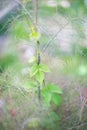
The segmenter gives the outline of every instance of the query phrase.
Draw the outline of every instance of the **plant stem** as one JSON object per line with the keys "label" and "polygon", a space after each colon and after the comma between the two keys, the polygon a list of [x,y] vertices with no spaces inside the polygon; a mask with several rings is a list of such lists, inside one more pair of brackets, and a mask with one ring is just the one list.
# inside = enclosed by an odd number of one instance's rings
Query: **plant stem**
{"label": "plant stem", "polygon": [[[38,0],[33,0],[34,8],[34,24],[35,32],[37,32],[37,25],[38,11]],[[41,61],[40,52],[40,44],[39,40],[36,40],[37,46],[36,55],[37,53],[37,64],[39,65]],[[38,84],[38,95],[39,103],[41,103],[41,86],[39,82]]]}
{"label": "plant stem", "polygon": [[41,89],[39,88],[41,88],[39,83],[38,88],[38,97],[40,105],[41,103]]}
{"label": "plant stem", "polygon": [[35,30],[37,33],[37,25],[38,13],[38,0],[33,0],[34,6],[34,22]]}
{"label": "plant stem", "polygon": [[38,40],[37,43],[37,64],[39,65],[41,61],[40,50],[40,44]]}

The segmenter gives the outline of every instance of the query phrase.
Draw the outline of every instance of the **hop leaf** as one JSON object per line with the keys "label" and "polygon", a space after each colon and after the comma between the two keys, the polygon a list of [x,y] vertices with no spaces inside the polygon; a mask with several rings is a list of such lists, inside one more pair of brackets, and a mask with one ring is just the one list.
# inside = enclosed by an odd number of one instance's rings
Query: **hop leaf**
{"label": "hop leaf", "polygon": [[44,64],[40,64],[40,67],[41,71],[46,72],[50,72],[50,69],[48,68],[49,67]]}
{"label": "hop leaf", "polygon": [[32,39],[39,40],[40,36],[40,33],[34,30],[36,29],[33,27],[31,28],[30,39]]}
{"label": "hop leaf", "polygon": [[60,105],[62,101],[60,95],[59,95],[56,93],[52,93],[52,100],[54,104],[59,105]]}
{"label": "hop leaf", "polygon": [[31,68],[30,73],[30,77],[32,77],[37,73],[38,69],[38,64],[34,64]]}
{"label": "hop leaf", "polygon": [[36,80],[40,83],[42,83],[44,79],[44,73],[42,71],[38,70],[38,72],[36,74]]}
{"label": "hop leaf", "polygon": [[58,86],[51,84],[47,86],[42,89],[42,94],[43,98],[47,104],[50,104],[51,100],[54,104],[59,105],[61,104],[61,95],[59,95],[63,93],[62,92],[61,88],[58,87]]}
{"label": "hop leaf", "polygon": [[44,89],[44,91],[46,91],[50,93],[53,93],[62,94],[62,89],[59,87],[53,84],[51,84],[47,85]]}

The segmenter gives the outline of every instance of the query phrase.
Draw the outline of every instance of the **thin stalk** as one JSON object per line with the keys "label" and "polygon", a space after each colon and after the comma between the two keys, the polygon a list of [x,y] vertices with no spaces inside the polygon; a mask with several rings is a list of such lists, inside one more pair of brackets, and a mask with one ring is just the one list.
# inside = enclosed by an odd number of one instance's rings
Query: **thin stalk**
{"label": "thin stalk", "polygon": [[40,44],[38,40],[37,43],[37,64],[39,65],[41,61],[40,50]]}
{"label": "thin stalk", "polygon": [[38,96],[39,102],[41,105],[41,88],[39,83],[38,88]]}
{"label": "thin stalk", "polygon": [[[34,24],[35,30],[37,33],[37,25],[38,11],[38,0],[33,0],[34,10]],[[37,64],[39,65],[41,61],[40,52],[40,43],[37,39],[36,41],[37,45],[36,55],[37,53]],[[38,94],[39,104],[41,101],[41,86],[38,82]]]}

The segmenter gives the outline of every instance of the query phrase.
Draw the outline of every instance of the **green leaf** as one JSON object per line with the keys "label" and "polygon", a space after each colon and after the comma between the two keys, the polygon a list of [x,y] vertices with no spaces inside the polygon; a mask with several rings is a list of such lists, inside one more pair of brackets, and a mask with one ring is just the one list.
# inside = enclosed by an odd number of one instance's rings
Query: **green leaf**
{"label": "green leaf", "polygon": [[47,105],[49,105],[51,101],[51,94],[45,91],[42,91],[42,95],[44,100]]}
{"label": "green leaf", "polygon": [[52,111],[50,114],[50,119],[51,117],[53,121],[61,120],[60,119],[60,118],[57,114],[56,112]]}
{"label": "green leaf", "polygon": [[42,71],[38,70],[36,74],[36,80],[40,83],[42,83],[44,79],[44,73]]}
{"label": "green leaf", "polygon": [[32,77],[37,73],[38,69],[38,64],[35,64],[31,67],[30,72],[30,77]]}
{"label": "green leaf", "polygon": [[33,88],[37,86],[37,82],[33,81],[28,81],[30,82],[26,82],[25,81],[24,86],[29,89]]}
{"label": "green leaf", "polygon": [[40,36],[40,33],[38,32],[32,31],[30,34],[30,38],[32,39],[39,40]]}
{"label": "green leaf", "polygon": [[50,72],[50,69],[48,68],[49,67],[44,64],[40,64],[40,67],[41,71],[46,72]]}
{"label": "green leaf", "polygon": [[42,89],[42,94],[45,101],[46,103],[46,99],[49,104],[50,102],[51,100],[54,104],[59,105],[60,105],[61,101],[61,96],[59,95],[63,93],[62,92],[61,88],[60,88],[57,86],[52,84],[47,86],[43,88]]}
{"label": "green leaf", "polygon": [[62,100],[60,96],[56,93],[52,93],[52,102],[57,105],[59,106],[61,104]]}
{"label": "green leaf", "polygon": [[62,94],[62,89],[56,85],[52,84],[50,84],[45,88],[49,90],[47,91],[50,91],[51,93],[55,93],[53,92],[60,94]]}

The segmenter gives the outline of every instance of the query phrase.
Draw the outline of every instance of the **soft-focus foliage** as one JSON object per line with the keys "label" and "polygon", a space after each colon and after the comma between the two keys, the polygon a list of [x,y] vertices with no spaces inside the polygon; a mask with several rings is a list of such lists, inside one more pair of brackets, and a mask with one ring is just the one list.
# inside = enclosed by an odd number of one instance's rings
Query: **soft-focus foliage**
{"label": "soft-focus foliage", "polygon": [[[18,12],[15,8],[13,11],[6,13],[2,22],[1,18],[4,13],[1,11],[7,7],[9,11],[8,4],[12,1],[8,0],[0,0],[0,130],[17,130],[15,129],[23,130],[33,129],[44,130],[64,130],[73,129],[86,130],[87,128],[87,91],[87,54],[87,19],[87,0],[38,0],[39,3],[38,8],[38,26],[37,24],[38,31],[36,31],[32,23],[34,19],[34,3],[30,0],[22,0],[23,8],[20,8],[20,6],[17,6]],[[36,44],[36,40],[40,40],[41,57],[41,63],[39,66],[37,63],[37,55],[34,51],[37,49]],[[42,85],[41,90],[41,97],[42,104],[38,103],[38,99],[37,95],[38,93],[37,89],[39,84]],[[29,10],[25,13],[24,9]],[[44,77],[46,80],[44,83]]]}

